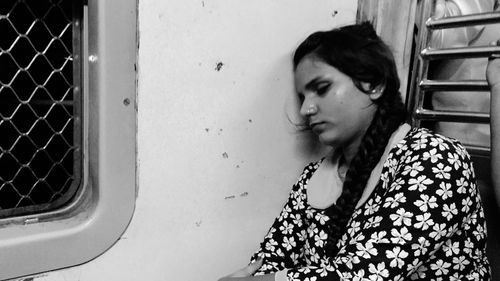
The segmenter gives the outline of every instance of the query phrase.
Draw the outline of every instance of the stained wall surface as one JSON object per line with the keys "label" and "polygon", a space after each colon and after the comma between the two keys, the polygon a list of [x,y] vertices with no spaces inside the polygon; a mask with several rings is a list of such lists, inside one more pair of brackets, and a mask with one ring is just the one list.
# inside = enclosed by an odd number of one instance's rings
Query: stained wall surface
{"label": "stained wall surface", "polygon": [[135,213],[130,226],[115,246],[96,259],[83,265],[38,276],[35,280],[178,280],[197,281],[214,280],[245,265],[287,198],[291,186],[296,180],[304,165],[320,156],[321,152],[316,149],[306,134],[298,132],[288,119],[294,119],[290,96],[294,94],[291,57],[294,47],[311,32],[354,22],[357,1],[333,0],[258,0],[251,1],[235,0],[167,0],[139,1],[139,28],[138,149],[138,194]]}

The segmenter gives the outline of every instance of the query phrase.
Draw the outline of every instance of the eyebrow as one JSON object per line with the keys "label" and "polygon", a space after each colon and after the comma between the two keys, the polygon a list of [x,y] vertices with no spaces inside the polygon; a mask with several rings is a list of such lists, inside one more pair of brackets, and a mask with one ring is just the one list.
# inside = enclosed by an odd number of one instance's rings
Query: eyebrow
{"label": "eyebrow", "polygon": [[314,89],[316,85],[325,82],[330,82],[328,81],[324,81],[328,79],[320,75],[320,77],[315,78],[306,84],[305,89]]}
{"label": "eyebrow", "polygon": [[[316,77],[310,81],[305,85],[305,89],[307,90],[311,90],[315,89],[315,86],[320,83],[327,82],[332,82],[330,81],[324,81],[329,79],[328,78],[323,76],[320,76]],[[301,95],[303,93],[301,92],[297,92],[297,94]]]}

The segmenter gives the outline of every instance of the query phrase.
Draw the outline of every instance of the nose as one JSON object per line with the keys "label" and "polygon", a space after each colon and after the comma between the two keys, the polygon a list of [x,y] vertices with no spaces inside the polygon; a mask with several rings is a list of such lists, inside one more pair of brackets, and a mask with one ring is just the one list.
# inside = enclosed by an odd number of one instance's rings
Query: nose
{"label": "nose", "polygon": [[311,116],[317,113],[318,112],[318,108],[316,104],[314,102],[305,100],[302,104],[300,109],[300,113],[301,115],[306,117]]}

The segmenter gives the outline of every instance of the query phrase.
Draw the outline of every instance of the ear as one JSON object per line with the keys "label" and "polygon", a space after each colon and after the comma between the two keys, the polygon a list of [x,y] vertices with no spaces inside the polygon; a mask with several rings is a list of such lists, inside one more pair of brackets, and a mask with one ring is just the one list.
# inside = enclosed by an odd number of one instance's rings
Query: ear
{"label": "ear", "polygon": [[380,98],[382,95],[385,89],[385,85],[381,84],[373,88],[368,92],[369,98],[373,101],[374,101]]}

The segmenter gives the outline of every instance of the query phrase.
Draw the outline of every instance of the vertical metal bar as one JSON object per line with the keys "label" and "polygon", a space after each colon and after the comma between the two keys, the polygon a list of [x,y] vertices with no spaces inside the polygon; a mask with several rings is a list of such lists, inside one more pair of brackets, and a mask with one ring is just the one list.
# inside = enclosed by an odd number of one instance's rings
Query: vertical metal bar
{"label": "vertical metal bar", "polygon": [[83,60],[82,53],[84,40],[82,40],[83,30],[83,4],[82,0],[73,0],[73,26],[73,89],[73,98],[74,104],[73,109],[74,113],[73,126],[74,130],[73,143],[75,148],[73,151],[73,164],[74,162],[73,171],[74,176],[71,189],[69,190],[82,188],[83,152],[82,146],[83,140],[83,120],[82,116],[84,99],[83,96]]}
{"label": "vertical metal bar", "polygon": [[417,42],[415,47],[414,62],[412,73],[411,85],[410,90],[407,96],[407,108],[411,115],[411,120],[412,126],[418,127],[420,123],[416,116],[417,109],[421,109],[423,107],[424,93],[426,93],[419,88],[419,80],[427,79],[427,75],[429,63],[421,57],[420,51],[426,48],[430,40],[431,34],[426,27],[426,19],[430,18],[434,12],[434,8],[437,0],[423,0],[422,5],[420,17],[420,23],[418,27],[418,37],[416,41]]}

